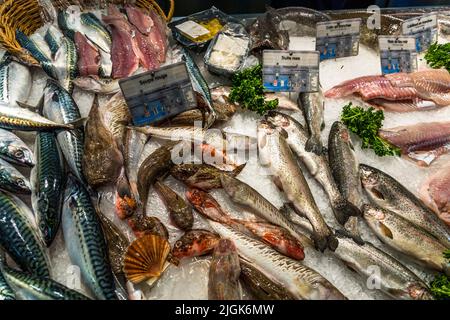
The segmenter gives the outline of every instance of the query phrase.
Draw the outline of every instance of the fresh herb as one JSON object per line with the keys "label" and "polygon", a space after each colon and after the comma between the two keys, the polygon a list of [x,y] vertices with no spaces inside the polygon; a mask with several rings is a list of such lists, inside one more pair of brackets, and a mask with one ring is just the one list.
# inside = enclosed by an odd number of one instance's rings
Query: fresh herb
{"label": "fresh herb", "polygon": [[268,111],[277,108],[278,104],[278,99],[266,101],[264,97],[264,90],[262,76],[262,65],[259,65],[249,68],[235,74],[232,79],[232,86],[229,98],[231,102],[239,102],[243,108],[256,112],[261,115],[263,115]]}
{"label": "fresh herb", "polygon": [[450,72],[450,43],[443,44],[439,44],[436,42],[430,46],[426,53],[424,57],[427,62],[431,67],[436,69],[444,67],[446,69]]}
{"label": "fresh herb", "polygon": [[378,156],[391,156],[400,155],[400,149],[392,145],[378,136],[378,131],[382,126],[384,118],[383,111],[379,110],[375,111],[375,109],[371,107],[367,110],[357,106],[353,107],[351,102],[348,105],[344,106],[341,116],[341,120],[348,128],[352,132],[359,136],[362,141],[362,148],[372,148]]}
{"label": "fresh herb", "polygon": [[[435,277],[433,281],[430,284],[430,288],[431,292],[436,299],[449,300],[450,298],[450,278],[447,276],[443,274],[439,274],[439,275]],[[446,259],[450,262],[450,249],[446,249],[443,254]]]}

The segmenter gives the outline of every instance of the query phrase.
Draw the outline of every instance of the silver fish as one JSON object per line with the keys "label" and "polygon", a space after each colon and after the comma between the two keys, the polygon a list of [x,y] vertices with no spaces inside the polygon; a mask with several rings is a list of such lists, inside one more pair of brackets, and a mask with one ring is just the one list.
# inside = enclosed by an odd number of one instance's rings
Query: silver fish
{"label": "silver fish", "polygon": [[286,288],[292,296],[297,299],[312,300],[345,300],[345,296],[326,279],[315,271],[294,260],[282,255],[264,244],[228,227],[216,222],[210,221],[212,227],[221,237],[231,239],[235,244],[240,256],[248,263],[253,265],[267,277],[274,282],[279,284]]}
{"label": "silver fish", "polygon": [[55,55],[54,64],[55,70],[56,68],[57,77],[62,87],[71,93],[73,89],[73,80],[76,76],[78,71],[77,66],[78,54],[76,49],[75,44],[72,40],[67,37],[64,37],[60,46],[58,50]]}
{"label": "silver fish", "polygon": [[294,157],[294,156],[286,141],[286,131],[279,132],[276,127],[265,121],[261,121],[258,126],[258,147],[260,158],[262,165],[268,167],[273,180],[278,187],[283,190],[289,200],[294,206],[297,211],[308,218],[314,227],[314,240],[316,248],[323,251],[328,247],[333,251],[338,244],[330,229],[324,220],[317,206],[304,176]]}
{"label": "silver fish", "polygon": [[321,131],[325,128],[324,117],[324,98],[321,88],[318,92],[304,93],[300,93],[298,99],[298,103],[299,107],[303,112],[308,128],[310,136],[305,146],[306,151],[311,151],[319,155],[323,153],[323,146],[321,140]]}
{"label": "silver fish", "polygon": [[10,131],[0,128],[0,158],[1,158],[11,163],[22,166],[26,166],[31,167],[35,165],[33,153],[29,147],[18,137]]}
{"label": "silver fish", "polygon": [[11,60],[9,53],[6,53],[0,61],[0,101],[8,104],[14,107],[19,106],[17,102],[26,102],[31,91],[32,83],[32,76],[28,67]]}
{"label": "silver fish", "polygon": [[450,262],[444,257],[443,253],[447,248],[426,231],[391,211],[368,205],[363,205],[363,213],[364,217],[369,226],[380,239],[389,246],[402,253],[409,256],[427,266],[438,271],[444,271],[448,276],[450,273]]}
{"label": "silver fish", "polygon": [[31,187],[30,183],[27,178],[26,178],[13,166],[4,160],[0,159],[0,189],[14,193],[27,194],[31,194]]}
{"label": "silver fish", "polygon": [[368,195],[371,202],[383,208],[394,212],[428,232],[435,237],[448,248],[450,248],[450,232],[446,225],[420,200],[412,193],[392,177],[382,171],[367,165],[361,163],[360,168],[360,173],[362,184]]}
{"label": "silver fish", "polygon": [[318,154],[306,151],[306,146],[308,139],[308,135],[303,126],[290,116],[277,112],[272,111],[268,113],[266,119],[274,125],[284,130],[287,134],[286,141],[294,153],[299,157],[313,177],[320,183],[330,200],[333,211],[337,221],[341,224],[344,225],[350,217],[360,215],[359,210],[350,202],[343,198],[333,177],[330,168],[328,160],[325,154]]}

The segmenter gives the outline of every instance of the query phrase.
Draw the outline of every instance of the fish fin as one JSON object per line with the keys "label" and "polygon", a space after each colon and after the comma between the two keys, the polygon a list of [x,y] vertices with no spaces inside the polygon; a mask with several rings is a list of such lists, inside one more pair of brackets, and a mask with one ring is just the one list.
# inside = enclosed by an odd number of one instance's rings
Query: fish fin
{"label": "fish fin", "polygon": [[345,224],[350,216],[359,216],[361,215],[361,211],[355,206],[347,200],[342,198],[336,203],[335,204],[334,203],[332,208],[337,221],[342,225],[346,225]]}
{"label": "fish fin", "polygon": [[384,224],[382,222],[378,222],[378,223],[380,227],[380,229],[382,233],[383,234],[387,237],[391,239],[393,239],[393,235],[391,230]]}
{"label": "fish fin", "polygon": [[243,163],[245,164],[242,164],[238,166],[231,172],[234,177],[235,177],[241,173],[241,172],[245,167],[247,163]]}
{"label": "fish fin", "polygon": [[323,152],[323,147],[321,141],[316,138],[311,136],[307,141],[305,144],[305,150],[309,152],[312,152],[318,155],[321,155]]}
{"label": "fish fin", "polygon": [[25,109],[27,109],[33,112],[34,112],[38,113],[39,103],[37,106],[33,106],[24,102],[18,101],[16,101],[17,105],[22,108]]}
{"label": "fish fin", "polygon": [[71,122],[68,122],[67,125],[72,126],[73,126],[74,129],[76,129],[84,127],[85,124],[87,120],[87,118],[80,118],[76,120]]}

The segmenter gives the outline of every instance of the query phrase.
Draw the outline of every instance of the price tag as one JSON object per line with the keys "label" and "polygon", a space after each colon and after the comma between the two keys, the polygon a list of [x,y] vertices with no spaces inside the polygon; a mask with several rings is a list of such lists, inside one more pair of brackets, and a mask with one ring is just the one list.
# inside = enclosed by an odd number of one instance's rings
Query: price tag
{"label": "price tag", "polygon": [[184,62],[180,62],[175,64],[169,65],[156,70],[147,72],[124,79],[120,80],[119,84],[131,114],[134,126],[140,126],[159,123],[166,119],[188,110],[195,109],[197,105],[191,82]]}
{"label": "price tag", "polygon": [[358,18],[356,19],[351,19],[322,22],[318,22],[316,28],[316,50],[320,52],[320,60],[331,59],[358,55],[359,50],[360,30],[362,19]]}
{"label": "price tag", "polygon": [[382,73],[387,74],[401,72],[412,72],[417,70],[417,61],[416,38],[412,36],[378,36],[379,42],[381,65]]}
{"label": "price tag", "polygon": [[402,31],[403,35],[411,35],[415,37],[416,41],[416,51],[421,52],[429,48],[431,44],[437,41],[438,19],[436,13],[429,13],[416,18],[412,18],[407,20],[402,23]]}
{"label": "price tag", "polygon": [[263,50],[263,83],[265,90],[279,92],[311,92],[318,91],[319,87],[319,52],[314,51]]}

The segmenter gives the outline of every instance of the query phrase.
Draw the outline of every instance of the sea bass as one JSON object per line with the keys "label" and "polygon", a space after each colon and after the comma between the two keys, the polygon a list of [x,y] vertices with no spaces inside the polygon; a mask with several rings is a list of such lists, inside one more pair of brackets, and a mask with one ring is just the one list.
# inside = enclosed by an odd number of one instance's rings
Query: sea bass
{"label": "sea bass", "polygon": [[309,152],[313,152],[319,155],[323,153],[323,148],[321,140],[321,131],[325,128],[324,117],[324,99],[323,94],[320,88],[319,91],[310,93],[300,93],[298,99],[298,103],[299,107],[303,112],[308,128],[309,133],[309,137],[305,144],[305,150]]}
{"label": "sea bass", "polygon": [[30,149],[20,138],[10,131],[0,128],[0,158],[17,165],[31,167],[35,164],[33,152]]}
{"label": "sea bass", "polygon": [[330,201],[336,219],[340,224],[344,225],[350,217],[360,215],[359,210],[350,202],[343,198],[332,175],[326,154],[321,153],[317,154],[306,150],[306,146],[308,142],[308,135],[303,126],[290,116],[273,111],[266,116],[267,121],[286,132],[287,136],[286,141],[294,153],[299,157],[313,177],[319,182],[325,191]]}
{"label": "sea bass", "polygon": [[296,261],[282,255],[273,250],[262,243],[219,223],[213,222],[209,222],[215,231],[219,233],[221,237],[231,239],[235,244],[240,256],[248,263],[252,264],[266,276],[273,281],[286,288],[296,299],[315,300],[341,300],[346,299],[344,295],[322,276],[313,270]]}
{"label": "sea bass", "polygon": [[379,135],[390,143],[400,148],[403,154],[417,163],[422,166],[428,166],[441,155],[450,151],[450,122],[428,122],[407,126],[401,126],[393,128],[379,130]]}
{"label": "sea bass", "polygon": [[423,202],[438,215],[439,218],[447,224],[447,226],[450,226],[450,170],[448,165],[446,165],[438,170],[427,178],[423,184],[419,192],[419,195]]}
{"label": "sea bass", "polygon": [[20,267],[24,271],[34,274],[39,277],[50,277],[49,260],[43,244],[36,230],[33,214],[29,208],[19,198],[0,191],[0,221],[3,221],[0,225],[0,245]]}
{"label": "sea bass", "polygon": [[104,236],[99,219],[97,215],[90,196],[84,186],[73,176],[69,175],[64,195],[64,202],[62,218],[62,225],[68,253],[72,263],[80,267],[83,278],[87,285],[92,291],[98,299],[107,300],[113,300],[117,299],[115,292],[116,287],[114,281],[113,275],[109,261],[107,249]]}
{"label": "sea bass", "polygon": [[210,266],[208,285],[208,300],[242,300],[242,291],[239,280],[240,272],[241,272],[238,253],[234,244],[230,239],[221,239],[218,243],[214,250]]}
{"label": "sea bass", "polygon": [[13,107],[19,106],[17,102],[27,102],[27,100],[31,91],[32,83],[32,75],[28,67],[13,61],[9,53],[6,53],[0,60],[0,101],[1,101]]}
{"label": "sea bass", "polygon": [[407,255],[429,267],[438,271],[442,271],[449,275],[450,273],[450,264],[443,254],[447,248],[426,231],[391,211],[368,205],[364,205],[363,210],[364,217],[369,226],[380,239],[389,246],[400,252]]}
{"label": "sea bass", "polygon": [[35,153],[37,160],[37,164],[32,170],[31,174],[32,190],[32,204],[41,236],[48,247],[51,245],[58,231],[60,225],[62,208],[64,177],[64,164],[62,155],[60,152],[55,134],[51,132],[42,132],[37,134],[35,142]]}
{"label": "sea bass", "polygon": [[[53,121],[60,123],[68,124],[73,122],[82,121],[78,107],[70,94],[55,81],[49,79],[44,90],[44,104],[43,111],[44,115]],[[71,171],[81,180],[84,180],[82,169],[82,163],[84,144],[84,134],[82,129],[74,129],[76,130],[59,132],[58,131],[57,136],[58,143]]]}
{"label": "sea bass", "polygon": [[27,178],[24,177],[22,173],[21,173],[13,166],[4,160],[0,159],[0,189],[10,192],[14,194],[31,194],[31,187],[30,183]]}
{"label": "sea bass", "polygon": [[439,240],[443,244],[450,249],[450,232],[447,226],[421,201],[407,189],[392,177],[377,169],[361,163],[360,168],[360,173],[362,184],[372,202],[383,208],[394,212],[428,232]]}
{"label": "sea bass", "polygon": [[265,121],[261,121],[258,126],[258,147],[260,158],[264,166],[268,167],[276,185],[283,190],[290,202],[292,202],[296,210],[306,216],[311,222],[314,228],[314,240],[316,248],[323,252],[328,246],[332,251],[336,248],[337,242],[330,229],[324,220],[317,206],[304,176],[296,162],[295,158],[286,141],[284,136],[272,125]]}

